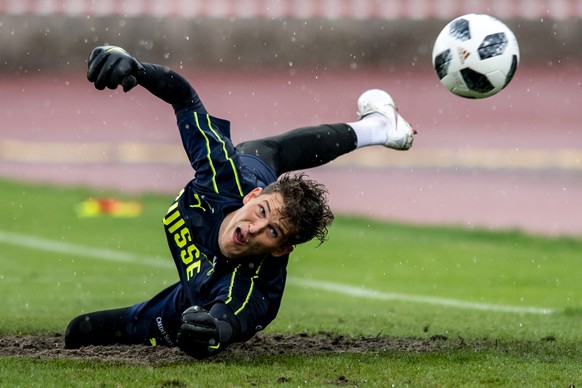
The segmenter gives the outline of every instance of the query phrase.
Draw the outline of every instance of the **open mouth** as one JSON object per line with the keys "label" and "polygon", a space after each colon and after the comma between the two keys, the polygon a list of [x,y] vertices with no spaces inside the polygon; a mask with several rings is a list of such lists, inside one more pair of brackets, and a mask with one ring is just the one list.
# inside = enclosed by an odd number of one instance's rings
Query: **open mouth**
{"label": "open mouth", "polygon": [[239,227],[237,227],[234,232],[233,236],[235,243],[239,244],[241,245],[246,243],[246,240],[243,233],[241,228]]}

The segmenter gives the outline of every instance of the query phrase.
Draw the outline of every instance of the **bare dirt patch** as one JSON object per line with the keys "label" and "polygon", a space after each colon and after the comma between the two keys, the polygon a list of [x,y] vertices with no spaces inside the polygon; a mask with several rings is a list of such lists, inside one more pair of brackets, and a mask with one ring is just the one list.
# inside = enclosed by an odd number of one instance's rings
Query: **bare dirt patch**
{"label": "bare dirt patch", "polygon": [[[328,333],[306,334],[282,334],[260,333],[245,343],[232,345],[226,350],[210,360],[219,361],[254,358],[254,357],[283,354],[288,355],[311,355],[341,353],[375,353],[389,351],[427,352],[468,346],[462,339],[449,340],[446,336],[434,336],[428,339],[414,338],[372,337],[349,337]],[[117,364],[148,365],[153,366],[190,362],[194,360],[177,348],[143,346],[139,345],[89,346],[79,349],[65,349],[63,336],[57,334],[41,336],[8,336],[0,337],[0,356],[23,356],[46,360],[53,359],[65,359],[91,361],[102,361]]]}

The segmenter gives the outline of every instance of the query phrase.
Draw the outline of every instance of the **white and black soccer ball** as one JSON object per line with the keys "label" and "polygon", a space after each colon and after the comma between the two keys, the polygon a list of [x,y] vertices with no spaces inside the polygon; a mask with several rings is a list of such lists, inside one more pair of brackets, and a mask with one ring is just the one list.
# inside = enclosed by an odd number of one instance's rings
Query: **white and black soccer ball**
{"label": "white and black soccer ball", "polygon": [[485,98],[496,94],[507,86],[516,72],[519,62],[519,48],[517,40],[512,31],[501,21],[489,15],[481,14],[467,14],[453,20],[445,26],[436,39],[432,52],[433,65],[442,83],[448,90],[457,95],[468,98]]}

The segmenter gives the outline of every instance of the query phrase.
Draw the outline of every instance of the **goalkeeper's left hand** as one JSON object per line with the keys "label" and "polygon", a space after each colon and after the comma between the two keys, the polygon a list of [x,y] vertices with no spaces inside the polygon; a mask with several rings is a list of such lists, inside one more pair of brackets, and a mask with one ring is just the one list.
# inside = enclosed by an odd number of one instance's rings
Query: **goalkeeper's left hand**
{"label": "goalkeeper's left hand", "polygon": [[123,48],[115,46],[99,46],[92,50],[88,62],[88,68],[87,77],[89,81],[93,83],[98,90],[102,90],[106,87],[110,89],[116,89],[118,85],[122,85],[124,92],[128,92],[138,84],[138,76],[146,71],[143,66],[136,58],[129,55]]}
{"label": "goalkeeper's left hand", "polygon": [[191,306],[182,313],[182,324],[177,335],[177,342],[180,349],[192,356],[199,359],[207,357],[220,350],[220,340],[219,321],[207,311],[198,306]]}

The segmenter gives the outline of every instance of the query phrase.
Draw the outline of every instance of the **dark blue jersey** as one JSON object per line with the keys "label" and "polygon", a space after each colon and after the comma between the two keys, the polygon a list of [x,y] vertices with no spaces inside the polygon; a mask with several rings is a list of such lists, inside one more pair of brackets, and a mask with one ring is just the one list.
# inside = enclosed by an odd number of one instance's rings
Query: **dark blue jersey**
{"label": "dark blue jersey", "polygon": [[288,256],[278,257],[267,256],[233,260],[227,259],[220,254],[218,243],[219,228],[227,213],[242,207],[242,198],[254,188],[267,185],[276,179],[274,173],[264,162],[253,156],[239,154],[230,139],[230,122],[188,110],[177,112],[177,121],[184,147],[195,173],[195,178],[187,184],[170,207],[163,221],[170,250],[179,274],[179,282],[163,291],[149,301],[133,306],[130,310],[128,329],[136,340],[144,337],[170,345],[174,345],[181,318],[181,312],[193,305],[199,305],[209,310],[214,304],[223,303],[236,317],[235,334],[231,341],[244,341],[269,324],[277,314],[284,289]]}

